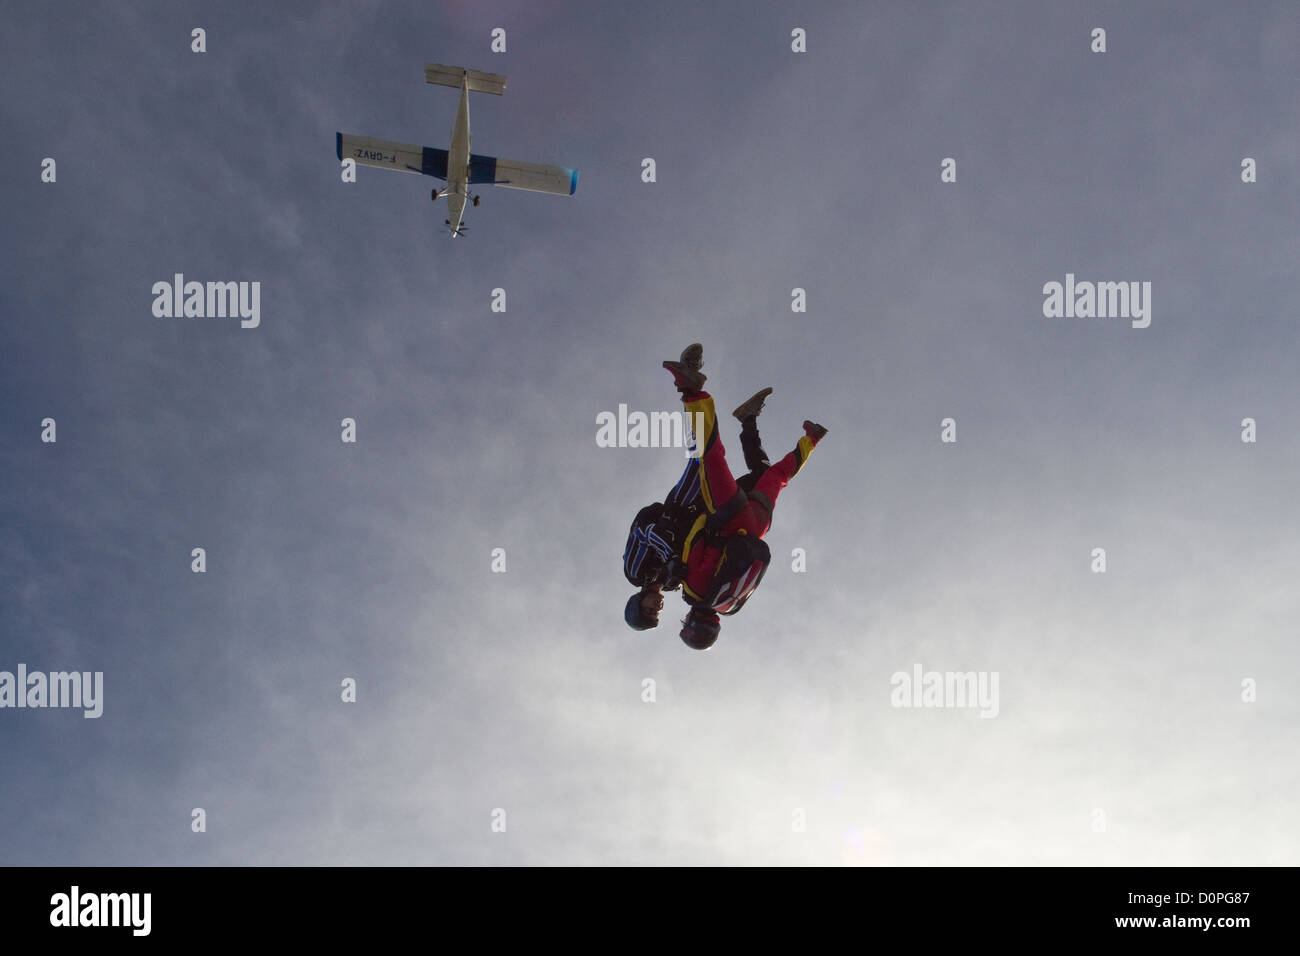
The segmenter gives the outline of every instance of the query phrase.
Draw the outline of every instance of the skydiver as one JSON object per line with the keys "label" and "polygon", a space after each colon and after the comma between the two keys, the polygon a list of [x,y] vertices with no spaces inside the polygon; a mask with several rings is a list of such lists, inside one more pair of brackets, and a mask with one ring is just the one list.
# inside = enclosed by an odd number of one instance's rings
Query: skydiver
{"label": "skydiver", "polygon": [[[655,627],[664,602],[663,592],[679,589],[686,568],[680,558],[682,546],[696,519],[703,511],[698,457],[690,457],[681,478],[661,503],[655,502],[639,510],[628,535],[624,555],[624,572],[628,581],[642,590],[629,599],[625,608],[625,620],[634,630]],[[773,390],[769,387],[758,391],[732,413],[742,423],[741,444],[749,472],[736,483],[748,492],[770,463],[761,446],[756,420],[766,398]],[[698,371],[702,360],[702,346],[695,344],[683,351],[681,362]]]}
{"label": "skydiver", "polygon": [[771,557],[763,538],[769,529],[776,498],[828,430],[806,419],[795,449],[773,465],[761,448],[755,420],[772,388],[762,389],[732,412],[742,423],[741,441],[749,473],[738,480],[732,477],[717,430],[713,398],[703,390],[702,345],[694,344],[684,349],[679,360],[662,363],[672,373],[690,422],[702,422],[703,435],[696,435],[698,459],[693,457],[665,503],[642,509],[630,532],[624,555],[626,577],[641,589],[625,605],[625,621],[636,630],[656,627],[665,591],[681,587],[683,599],[691,606],[679,636],[689,646],[703,651],[714,644],[720,630],[719,614],[736,614],[759,584]]}

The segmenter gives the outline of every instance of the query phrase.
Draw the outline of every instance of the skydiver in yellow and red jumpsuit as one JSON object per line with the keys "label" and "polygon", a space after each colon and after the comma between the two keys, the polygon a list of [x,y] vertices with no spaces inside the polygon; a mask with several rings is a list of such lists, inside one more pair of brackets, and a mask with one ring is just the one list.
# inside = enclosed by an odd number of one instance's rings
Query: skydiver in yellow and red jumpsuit
{"label": "skydiver in yellow and red jumpsuit", "polygon": [[[679,361],[662,363],[673,375],[689,421],[700,431],[695,435],[697,458],[693,458],[676,489],[698,487],[699,513],[680,548],[672,585],[680,580],[684,599],[691,607],[679,636],[690,647],[702,650],[714,645],[720,630],[719,614],[735,614],[757,587],[771,558],[762,540],[769,529],[777,496],[800,469],[827,429],[806,419],[795,449],[776,463],[768,464],[760,448],[754,419],[771,388],[760,391],[732,414],[742,420],[742,442],[751,471],[738,481],[732,476],[718,432],[714,400],[703,388],[706,377],[701,371],[702,347],[697,344],[685,348]],[[658,607],[653,606],[656,587],[631,596],[624,617],[633,628],[656,626]]]}

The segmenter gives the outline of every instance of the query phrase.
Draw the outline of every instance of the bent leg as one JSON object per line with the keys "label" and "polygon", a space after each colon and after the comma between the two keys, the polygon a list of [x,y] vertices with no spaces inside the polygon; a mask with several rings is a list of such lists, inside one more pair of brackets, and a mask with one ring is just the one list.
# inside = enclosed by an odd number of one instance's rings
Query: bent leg
{"label": "bent leg", "polygon": [[746,466],[756,481],[771,463],[766,453],[762,447],[755,417],[748,417],[742,423],[740,438]]}
{"label": "bent leg", "polygon": [[779,461],[769,466],[757,481],[754,488],[754,497],[770,511],[773,507],[780,492],[801,468],[815,446],[817,441],[807,435],[800,437],[795,449]]}
{"label": "bent leg", "polygon": [[770,460],[761,445],[755,417],[751,416],[742,421],[741,436],[741,443],[748,473],[737,479],[738,486],[748,494],[754,490],[755,484],[770,465]]}

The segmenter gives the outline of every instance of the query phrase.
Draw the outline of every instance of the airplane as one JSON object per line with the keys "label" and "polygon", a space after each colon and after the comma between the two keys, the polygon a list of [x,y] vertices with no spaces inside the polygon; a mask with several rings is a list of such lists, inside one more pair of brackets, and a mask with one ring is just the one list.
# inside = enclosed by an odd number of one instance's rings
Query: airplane
{"label": "airplane", "polygon": [[563,167],[526,163],[470,153],[469,96],[470,91],[503,95],[506,86],[507,76],[440,64],[425,64],[425,74],[427,83],[460,88],[461,94],[459,108],[452,132],[450,150],[444,150],[399,143],[349,134],[335,133],[338,159],[352,158],[357,164],[432,176],[446,181],[446,187],[432,190],[432,201],[447,196],[449,216],[444,222],[453,239],[467,232],[462,216],[467,202],[478,207],[480,196],[469,192],[468,185],[485,183],[525,190],[571,196],[577,189],[578,171]]}

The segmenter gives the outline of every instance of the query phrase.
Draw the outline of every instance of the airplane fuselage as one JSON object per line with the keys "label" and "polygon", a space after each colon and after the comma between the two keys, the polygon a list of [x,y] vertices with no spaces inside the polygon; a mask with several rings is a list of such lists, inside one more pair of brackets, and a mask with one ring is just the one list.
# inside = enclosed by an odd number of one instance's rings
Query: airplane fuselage
{"label": "airplane fuselage", "polygon": [[469,81],[467,76],[462,79],[460,104],[453,128],[447,163],[447,182],[446,193],[449,213],[448,222],[453,238],[458,235],[463,212],[469,197],[468,190],[468,176],[471,138],[469,119]]}

